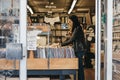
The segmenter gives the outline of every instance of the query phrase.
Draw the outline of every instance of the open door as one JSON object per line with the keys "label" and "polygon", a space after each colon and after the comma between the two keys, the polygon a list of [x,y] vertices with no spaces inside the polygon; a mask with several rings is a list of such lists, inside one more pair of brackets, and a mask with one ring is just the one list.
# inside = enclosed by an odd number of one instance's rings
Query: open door
{"label": "open door", "polygon": [[112,17],[113,13],[112,11],[113,9],[113,0],[96,0],[96,69],[95,67],[96,71],[95,80],[112,80],[112,31],[113,15]]}

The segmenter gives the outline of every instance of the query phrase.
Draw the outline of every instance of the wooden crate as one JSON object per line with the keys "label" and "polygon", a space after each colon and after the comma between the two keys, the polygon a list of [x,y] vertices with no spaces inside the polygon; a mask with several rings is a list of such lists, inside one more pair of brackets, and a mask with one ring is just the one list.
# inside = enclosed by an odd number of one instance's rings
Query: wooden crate
{"label": "wooden crate", "polygon": [[36,58],[31,58],[33,59],[27,59],[27,69],[30,70],[36,70],[39,69],[37,70],[44,69],[48,69],[48,59],[42,59],[38,58],[40,59]]}
{"label": "wooden crate", "polygon": [[49,69],[78,69],[78,58],[50,58],[50,62],[49,66],[50,64]]}
{"label": "wooden crate", "polygon": [[28,78],[28,80],[50,80],[50,78]]}
{"label": "wooden crate", "polygon": [[[27,59],[27,69],[30,70],[39,70],[43,69],[44,71],[44,69],[78,69],[78,59],[76,58],[51,58],[49,62],[50,62],[49,67],[49,68],[48,67],[48,59],[33,58],[31,59]],[[0,59],[0,64],[1,62],[0,69],[1,70],[13,70],[14,69],[19,70],[19,62],[17,59],[16,64],[15,68],[14,66],[14,61],[12,60]]]}
{"label": "wooden crate", "polygon": [[18,78],[6,78],[6,80],[21,80]]}
{"label": "wooden crate", "polygon": [[19,61],[17,59],[15,63],[14,64],[14,60],[12,60],[0,59],[0,70],[15,70],[19,69]]}
{"label": "wooden crate", "polygon": [[[26,80],[50,80],[50,78],[29,78]],[[21,80],[18,78],[6,78],[6,80]]]}

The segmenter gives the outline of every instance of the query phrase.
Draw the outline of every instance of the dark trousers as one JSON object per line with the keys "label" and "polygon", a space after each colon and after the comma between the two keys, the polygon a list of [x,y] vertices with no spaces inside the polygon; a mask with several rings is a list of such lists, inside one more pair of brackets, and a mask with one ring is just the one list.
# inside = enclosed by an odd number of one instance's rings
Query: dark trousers
{"label": "dark trousers", "polygon": [[78,58],[79,65],[78,74],[78,80],[85,80],[84,77],[84,72],[83,59],[84,51],[80,51],[75,53],[77,58]]}

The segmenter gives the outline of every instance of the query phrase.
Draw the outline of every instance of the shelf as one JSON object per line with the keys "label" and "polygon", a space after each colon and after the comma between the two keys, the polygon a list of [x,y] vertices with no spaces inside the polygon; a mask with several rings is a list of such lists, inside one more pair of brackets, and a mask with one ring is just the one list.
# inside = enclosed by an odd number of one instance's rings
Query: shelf
{"label": "shelf", "polygon": [[115,24],[117,25],[113,25],[113,27],[117,27],[120,26],[120,24]]}
{"label": "shelf", "polygon": [[113,60],[117,60],[118,61],[119,60],[120,62],[120,54],[118,53],[114,54],[112,54],[113,58]]}
{"label": "shelf", "polygon": [[115,40],[120,40],[120,38],[118,39],[112,39]]}
{"label": "shelf", "polygon": [[115,19],[120,20],[120,17],[113,17],[113,19]]}
{"label": "shelf", "polygon": [[120,13],[116,13],[115,15],[114,13],[114,17],[119,16],[120,14]]}
{"label": "shelf", "polygon": [[69,29],[53,29],[50,31],[69,31]]}
{"label": "shelf", "polygon": [[104,30],[105,29],[101,29],[102,33]]}
{"label": "shelf", "polygon": [[40,32],[42,33],[38,34],[38,36],[45,36],[53,34],[50,32]]}
{"label": "shelf", "polygon": [[60,37],[58,38],[62,37],[61,38],[66,36],[51,36],[54,37]]}
{"label": "shelf", "polygon": [[19,15],[18,17],[14,16],[0,16],[0,19],[4,20],[8,19],[13,20],[11,19],[18,20],[19,20]]}
{"label": "shelf", "polygon": [[119,32],[120,34],[120,30],[114,30],[113,33],[118,33]]}

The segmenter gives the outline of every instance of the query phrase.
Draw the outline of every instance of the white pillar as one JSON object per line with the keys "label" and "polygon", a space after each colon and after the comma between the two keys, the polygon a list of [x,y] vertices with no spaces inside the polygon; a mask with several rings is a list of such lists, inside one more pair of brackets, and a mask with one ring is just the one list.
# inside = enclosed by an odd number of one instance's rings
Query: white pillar
{"label": "white pillar", "polygon": [[112,80],[112,34],[113,20],[113,0],[105,0],[105,4],[106,18],[105,34],[105,58],[104,56],[105,60],[104,62],[106,63],[104,63],[105,67],[105,72],[104,70],[105,74],[104,76],[106,77],[103,79],[108,80]]}
{"label": "white pillar", "polygon": [[27,0],[19,0],[20,2],[20,43],[22,43],[23,47],[23,58],[24,59],[20,60],[20,74],[19,72],[20,76],[20,80],[27,80],[27,72],[26,65],[27,55],[26,42],[26,30],[27,16],[27,7],[26,9]]}
{"label": "white pillar", "polygon": [[101,64],[101,0],[96,0],[96,4],[95,9],[96,7],[96,12],[95,17],[96,15],[96,21],[95,34],[95,62],[96,60],[95,65],[95,80],[101,80],[100,72]]}

